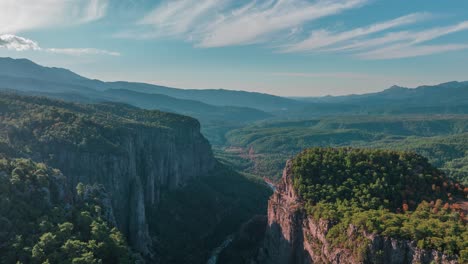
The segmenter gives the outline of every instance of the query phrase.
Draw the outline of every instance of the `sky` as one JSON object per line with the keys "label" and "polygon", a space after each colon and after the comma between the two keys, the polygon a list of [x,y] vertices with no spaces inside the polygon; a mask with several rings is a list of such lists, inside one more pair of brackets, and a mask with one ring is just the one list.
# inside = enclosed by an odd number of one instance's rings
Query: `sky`
{"label": "sky", "polygon": [[315,96],[357,94],[380,91],[394,85],[409,87],[453,81],[468,81],[468,1],[462,0],[211,0],[36,0],[0,0],[0,57],[28,58],[42,65],[67,68],[83,76],[108,81],[121,80],[152,83],[174,87],[200,89],[227,89],[253,91],[284,96]]}

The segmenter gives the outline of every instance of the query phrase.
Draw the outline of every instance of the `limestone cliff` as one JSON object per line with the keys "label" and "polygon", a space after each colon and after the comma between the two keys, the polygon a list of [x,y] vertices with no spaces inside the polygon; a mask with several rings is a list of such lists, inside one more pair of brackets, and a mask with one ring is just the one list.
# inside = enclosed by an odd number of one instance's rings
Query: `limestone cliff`
{"label": "limestone cliff", "polygon": [[[325,220],[316,220],[305,213],[304,205],[292,185],[292,163],[288,162],[275,192],[268,202],[268,225],[263,246],[260,250],[258,259],[260,263],[271,264],[283,264],[287,263],[294,264],[325,263],[361,263],[350,250],[333,246],[327,241],[326,236],[333,223]],[[457,258],[450,257],[434,250],[424,250],[417,248],[415,243],[411,241],[404,241],[372,234],[364,234],[369,240],[367,254],[364,263],[433,263],[458,263]],[[353,226],[349,226],[348,235],[349,239],[353,239],[357,231]]]}
{"label": "limestone cliff", "polygon": [[67,177],[68,187],[73,188],[80,182],[87,184],[102,184],[108,194],[117,226],[128,238],[131,245],[140,252],[149,257],[153,256],[149,231],[153,221],[147,218],[157,209],[162,191],[175,189],[184,185],[190,180],[207,174],[214,166],[215,162],[209,143],[200,133],[200,125],[195,119],[156,111],[146,111],[123,105],[110,104],[106,105],[86,106],[50,100],[8,95],[2,96],[0,104],[5,106],[0,112],[4,120],[0,120],[0,142],[5,142],[2,152],[9,152],[12,156],[27,157],[50,165],[61,170]]}
{"label": "limestone cliff", "polygon": [[203,138],[196,127],[183,128],[175,134],[159,129],[142,127],[124,134],[120,137],[121,147],[118,152],[107,152],[77,151],[58,144],[51,144],[42,150],[40,160],[44,159],[50,164],[60,169],[67,175],[71,186],[75,186],[79,181],[88,184],[98,183],[103,184],[112,197],[112,204],[118,227],[123,233],[128,235],[130,243],[138,250],[146,254],[150,254],[151,239],[148,234],[149,223],[146,215],[156,209],[162,190],[170,190],[185,185],[189,180],[207,173],[214,164],[209,145]]}

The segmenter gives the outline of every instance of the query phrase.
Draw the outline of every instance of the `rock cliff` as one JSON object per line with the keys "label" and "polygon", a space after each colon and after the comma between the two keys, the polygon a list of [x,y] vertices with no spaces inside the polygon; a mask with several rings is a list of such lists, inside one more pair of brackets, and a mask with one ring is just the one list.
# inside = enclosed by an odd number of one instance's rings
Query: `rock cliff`
{"label": "rock cliff", "polygon": [[150,254],[151,239],[148,234],[149,222],[146,215],[157,208],[160,199],[161,191],[174,189],[185,185],[189,180],[209,172],[214,163],[209,146],[200,134],[196,127],[182,128],[175,134],[159,129],[142,127],[134,130],[124,132],[119,140],[121,147],[117,152],[85,151],[76,151],[60,144],[50,144],[41,151],[41,156],[37,159],[45,161],[61,170],[68,178],[71,186],[75,186],[79,181],[86,184],[101,183],[112,196],[112,205],[118,227],[123,233],[128,235],[129,241],[135,248],[146,255]]}
{"label": "rock cliff", "polygon": [[117,226],[128,238],[130,243],[134,248],[148,257],[153,257],[152,240],[149,234],[152,223],[148,217],[156,211],[162,191],[175,189],[184,185],[190,180],[204,175],[214,168],[215,162],[209,143],[201,134],[199,122],[191,118],[154,111],[146,111],[122,105],[85,106],[60,102],[51,100],[5,95],[1,113],[4,119],[0,124],[0,142],[4,142],[4,151],[16,156],[31,158],[36,161],[43,162],[61,170],[67,177],[68,186],[74,187],[80,182],[87,184],[102,184],[109,194],[110,201]]}
{"label": "rock cliff", "polygon": [[[292,185],[292,163],[288,162],[275,192],[270,199],[268,205],[268,225],[263,246],[259,252],[260,263],[271,264],[283,264],[287,263],[294,264],[327,263],[408,263],[458,263],[457,258],[450,257],[434,250],[424,250],[417,248],[415,242],[399,240],[374,234],[363,234],[368,240],[366,257],[364,261],[356,259],[354,254],[350,250],[333,246],[325,237],[333,224],[326,220],[316,220],[305,213],[304,205]],[[353,226],[349,226],[347,236],[352,240],[358,231]]]}

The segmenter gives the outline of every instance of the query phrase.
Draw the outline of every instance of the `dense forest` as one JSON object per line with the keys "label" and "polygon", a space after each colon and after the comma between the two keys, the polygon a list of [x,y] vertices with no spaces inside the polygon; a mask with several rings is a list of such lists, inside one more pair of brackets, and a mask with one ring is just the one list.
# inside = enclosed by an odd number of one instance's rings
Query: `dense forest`
{"label": "dense forest", "polygon": [[217,154],[220,158],[229,160],[233,164],[244,164],[240,167],[243,171],[276,179],[280,176],[285,161],[298,153],[305,148],[317,146],[349,146],[410,151],[416,152],[428,158],[430,163],[446,172],[451,178],[468,184],[468,164],[466,160],[468,145],[468,117],[464,115],[439,116],[366,116],[332,117],[317,119],[293,121],[272,121],[255,124],[247,127],[230,131],[226,134],[227,142],[215,148]]}
{"label": "dense forest", "polygon": [[16,159],[0,158],[0,263],[136,263],[139,259],[138,255],[133,253],[128,246],[125,238],[122,234],[112,223],[112,219],[108,219],[109,209],[106,192],[98,185],[92,186],[80,184],[76,185],[76,193],[69,193],[66,184],[65,176],[55,169],[50,168],[44,164],[36,163],[26,159]]}
{"label": "dense forest", "polygon": [[468,262],[468,230],[466,224],[467,219],[459,204],[468,194],[468,189],[457,183],[447,179],[443,173],[430,165],[426,158],[412,153],[365,149],[337,148],[314,148],[303,151],[293,159],[293,183],[296,190],[305,203],[307,213],[317,219],[326,219],[332,221],[333,225],[326,237],[333,245],[348,248],[360,259],[364,261],[367,248],[366,237],[362,235],[349,239],[347,230],[351,224],[359,230],[417,242],[418,247],[426,249],[435,249],[450,255],[458,255],[460,263]]}

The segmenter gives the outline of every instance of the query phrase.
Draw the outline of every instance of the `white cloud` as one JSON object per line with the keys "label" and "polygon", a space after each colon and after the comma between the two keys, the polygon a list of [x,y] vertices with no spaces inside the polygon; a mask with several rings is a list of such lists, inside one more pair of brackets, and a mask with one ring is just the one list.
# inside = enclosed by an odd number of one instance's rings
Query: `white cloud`
{"label": "white cloud", "polygon": [[111,51],[92,48],[41,48],[39,44],[32,40],[22,37],[9,34],[0,35],[0,48],[5,48],[10,50],[21,51],[26,51],[30,50],[37,51],[44,51],[52,53],[76,56],[89,55],[99,55],[120,56],[120,53]]}
{"label": "white cloud", "polygon": [[347,31],[335,33],[323,30],[313,32],[309,38],[296,43],[287,45],[282,51],[285,52],[346,52],[355,53],[358,58],[370,60],[397,59],[422,56],[453,51],[464,50],[467,45],[459,44],[420,45],[423,43],[446,35],[468,30],[468,21],[463,21],[457,24],[442,27],[438,27],[417,31],[405,31],[389,32],[377,37],[370,37],[374,34],[387,31],[394,28],[418,22],[431,17],[431,14],[421,13],[417,13],[401,17],[393,20],[375,24],[365,27],[357,28]]}
{"label": "white cloud", "polygon": [[306,0],[252,0],[244,5],[234,5],[238,1],[230,0],[172,0],[165,1],[138,22],[137,25],[149,27],[144,29],[140,28],[134,31],[122,32],[115,35],[119,37],[136,38],[148,38],[166,36],[179,37],[192,42],[201,47],[217,47],[249,44],[263,42],[283,36],[287,39],[290,34],[306,23],[320,18],[337,14],[347,10],[359,7],[365,4],[370,0],[318,0],[314,2]]}
{"label": "white cloud", "polygon": [[380,76],[372,75],[364,73],[348,72],[319,72],[313,73],[293,72],[274,72],[270,75],[279,76],[296,77],[313,78],[317,78],[348,79],[373,79],[379,77],[379,78],[383,76]]}
{"label": "white cloud", "polygon": [[158,34],[165,35],[171,35],[182,34],[190,31],[197,21],[207,14],[209,15],[215,10],[222,7],[227,2],[223,0],[175,0],[177,1],[164,2],[157,8],[151,12],[142,19],[138,23],[142,25],[152,25],[159,31]]}
{"label": "white cloud", "polygon": [[92,48],[50,48],[45,50],[52,53],[61,54],[74,56],[91,55],[103,55],[116,56],[120,56],[121,54],[120,53],[111,51]]}
{"label": "white cloud", "polygon": [[[373,0],[246,0],[241,2],[233,0],[163,0],[159,5],[136,22],[133,29],[115,34],[116,37],[136,39],[146,39],[168,37],[182,39],[193,44],[197,47],[206,48],[256,44],[265,44],[281,52],[298,53],[317,53],[344,52],[362,59],[386,59],[421,56],[464,49],[464,44],[455,44],[451,43],[434,45],[422,45],[429,41],[446,35],[468,30],[468,21],[444,27],[435,27],[416,30],[411,30],[403,28],[419,22],[434,18],[432,14],[423,12],[410,14],[383,21],[338,32],[323,28],[314,30],[310,33],[306,31],[314,21],[326,17],[337,15],[351,9],[360,8]],[[344,22],[343,27],[350,26]]]}
{"label": "white cloud", "polygon": [[423,56],[435,54],[468,49],[468,44],[457,44],[435,45],[426,45],[414,46],[410,45],[398,44],[399,45],[394,45],[358,54],[359,58],[376,60],[377,59],[396,59]]}
{"label": "white cloud", "polygon": [[106,15],[107,10],[108,6],[109,5],[108,0],[86,0],[84,4],[84,8],[80,15],[80,23],[85,23],[101,19],[102,18]]}
{"label": "white cloud", "polygon": [[19,51],[34,50],[40,50],[40,48],[37,42],[21,37],[13,35],[7,34],[3,35],[0,35],[0,48],[5,48],[11,50]]}
{"label": "white cloud", "polygon": [[51,27],[57,27],[73,25],[90,22],[102,18],[106,12],[108,4],[108,0],[20,0],[0,0],[0,33],[16,33],[36,29]]}
{"label": "white cloud", "polygon": [[313,31],[309,38],[306,39],[288,46],[283,50],[286,52],[298,52],[311,51],[330,46],[335,44],[380,32],[405,25],[412,24],[426,19],[431,16],[426,13],[416,13],[404,16],[388,21],[371,25],[366,27],[357,28],[352,30],[338,33],[333,33],[326,30]]}
{"label": "white cloud", "polygon": [[360,6],[367,2],[366,0],[328,1],[318,1],[314,3],[298,0],[278,0],[262,6],[254,6],[242,9],[242,11],[221,17],[208,25],[198,46],[207,47],[215,47],[235,45],[248,44],[267,41],[272,33],[282,33],[286,30],[290,30],[303,24],[320,18],[337,14],[349,9],[355,8]]}
{"label": "white cloud", "polygon": [[438,27],[426,30],[418,31],[404,31],[387,33],[387,34],[381,37],[366,39],[353,42],[343,46],[330,49],[330,51],[351,50],[357,50],[368,49],[374,47],[384,46],[388,44],[401,43],[408,45],[412,45],[424,42],[438,38],[450,34],[456,33],[461,31],[468,30],[468,21],[464,21],[454,25],[443,27]]}

